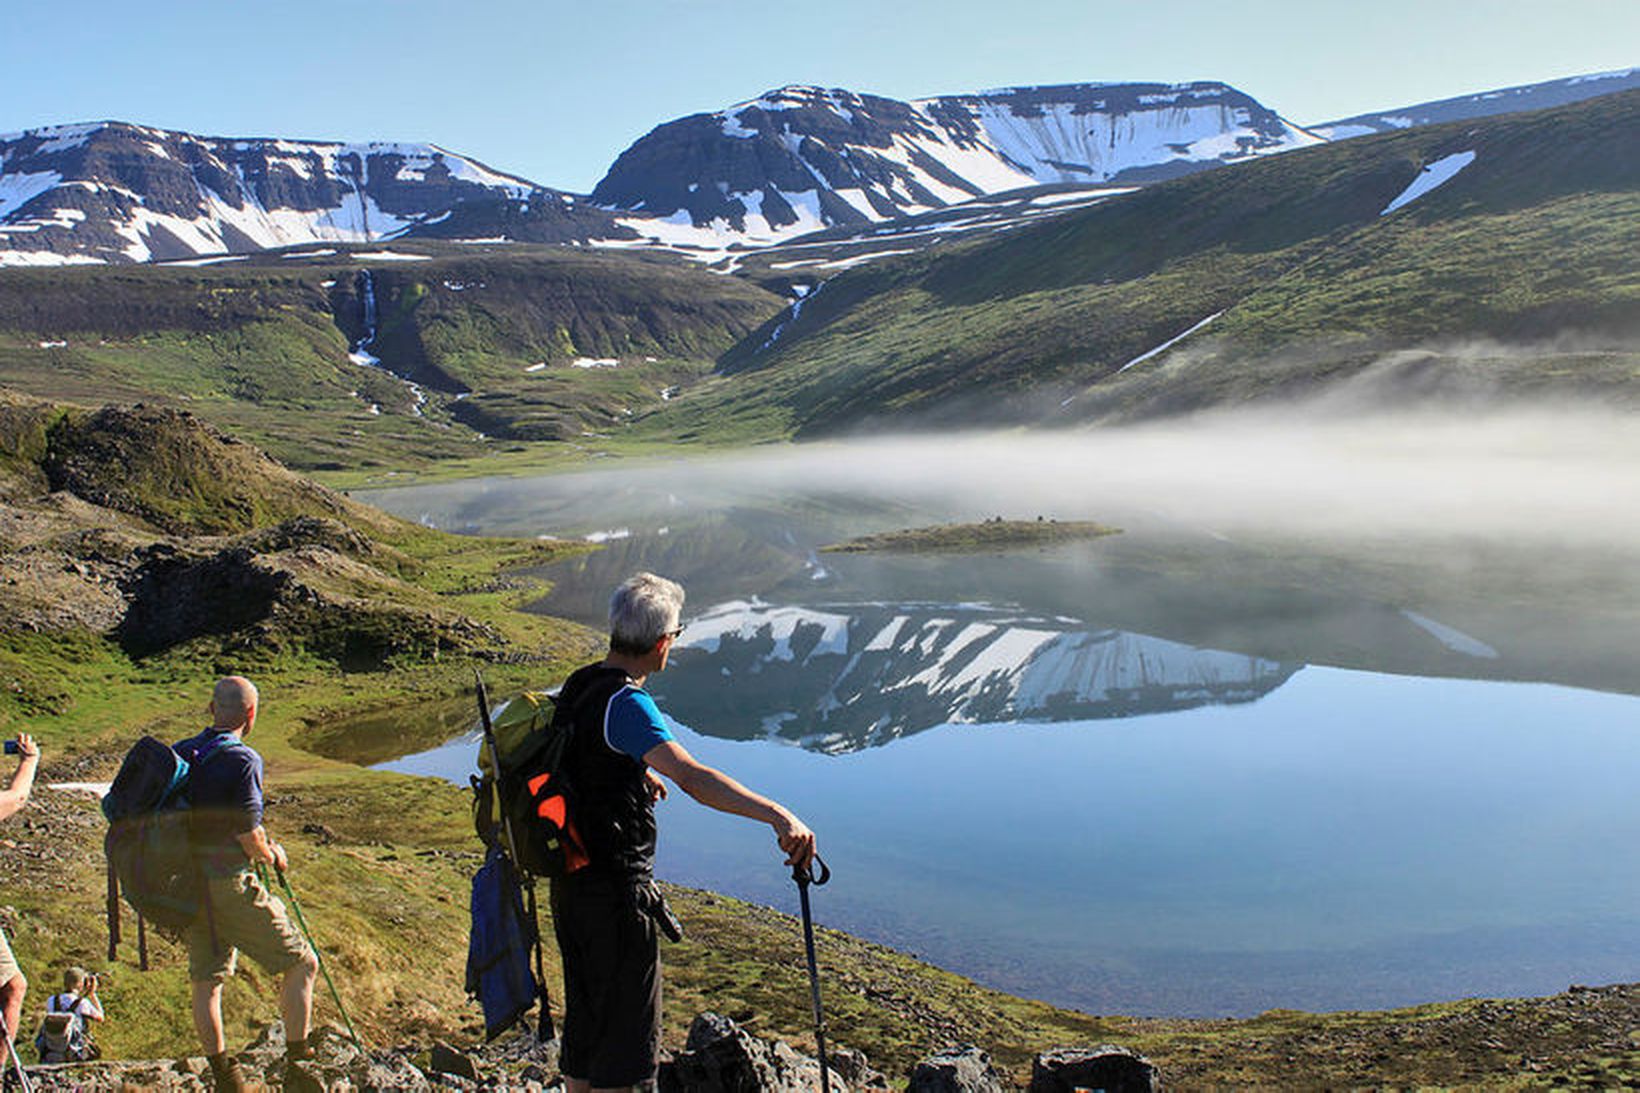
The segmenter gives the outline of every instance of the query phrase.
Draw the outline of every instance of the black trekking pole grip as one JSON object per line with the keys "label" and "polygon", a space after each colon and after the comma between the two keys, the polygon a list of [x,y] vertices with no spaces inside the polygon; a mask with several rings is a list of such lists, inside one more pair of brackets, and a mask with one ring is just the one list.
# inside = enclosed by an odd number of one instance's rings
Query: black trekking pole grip
{"label": "black trekking pole grip", "polygon": [[[829,882],[832,872],[817,852],[808,864],[798,864],[793,866],[793,879],[801,888],[809,885],[822,886]],[[814,867],[818,867],[818,876],[813,873]]]}

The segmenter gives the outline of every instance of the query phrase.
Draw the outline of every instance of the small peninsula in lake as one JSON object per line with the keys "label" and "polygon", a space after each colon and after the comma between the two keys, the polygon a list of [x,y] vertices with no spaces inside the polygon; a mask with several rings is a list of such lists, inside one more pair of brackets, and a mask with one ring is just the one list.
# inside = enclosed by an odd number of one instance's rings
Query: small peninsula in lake
{"label": "small peninsula in lake", "polygon": [[827,552],[849,553],[874,551],[908,553],[971,552],[1045,545],[1096,538],[1119,533],[1121,529],[1088,521],[1062,521],[1039,518],[1032,520],[1006,520],[996,517],[976,523],[958,523],[892,531],[862,536],[821,548]]}

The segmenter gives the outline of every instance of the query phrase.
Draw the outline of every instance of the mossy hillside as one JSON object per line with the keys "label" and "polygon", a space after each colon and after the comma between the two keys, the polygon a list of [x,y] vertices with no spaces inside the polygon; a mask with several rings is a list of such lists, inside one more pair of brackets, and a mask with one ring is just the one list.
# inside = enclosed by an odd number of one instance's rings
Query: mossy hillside
{"label": "mossy hillside", "polygon": [[714,359],[782,306],[780,299],[752,285],[650,256],[593,254],[560,250],[440,261],[436,269],[408,268],[378,271],[375,287],[383,312],[378,350],[386,360],[408,363],[436,383],[465,395],[450,408],[461,421],[491,436],[509,440],[571,440],[621,429],[629,419],[663,405],[668,397],[709,370]]}
{"label": "mossy hillside", "polygon": [[[402,521],[295,475],[254,449],[179,411],[65,408],[8,395],[0,414],[8,438],[6,467],[19,482],[57,492],[17,491],[0,512],[9,535],[0,544],[8,614],[18,624],[0,661],[13,670],[0,709],[14,702],[20,715],[47,708],[75,673],[37,663],[58,632],[69,660],[100,661],[73,633],[97,618],[127,654],[138,655],[179,647],[197,662],[224,656],[276,664],[287,655],[357,665],[463,649],[510,657],[553,646],[559,623],[514,609],[540,589],[532,580],[494,578],[497,566],[538,565],[588,548],[585,543],[455,537]],[[28,607],[19,584],[42,572],[53,575],[56,601]]]}
{"label": "mossy hillside", "polygon": [[[259,444],[293,467],[344,474],[424,469],[444,460],[485,458],[498,446],[480,435],[531,440],[619,430],[632,416],[663,404],[662,394],[703,374],[717,355],[782,305],[778,298],[749,284],[655,256],[587,253],[560,247],[476,248],[422,243],[394,247],[427,260],[385,264],[341,255],[308,259],[274,253],[216,266],[188,268],[162,266],[0,271],[0,382],[43,398],[85,402],[116,400],[178,406]],[[347,348],[363,334],[358,273],[372,270],[378,299],[377,369],[350,361]],[[619,359],[618,368],[572,368],[580,357]],[[420,384],[418,396],[400,376]]]}
{"label": "mossy hillside", "polygon": [[[1186,347],[1218,338],[1203,367],[1232,388],[1196,391],[1193,404],[1303,389],[1358,372],[1386,351],[1488,340],[1506,343],[1591,342],[1609,361],[1591,376],[1565,354],[1499,354],[1494,369],[1506,381],[1601,397],[1633,389],[1632,331],[1636,286],[1629,235],[1640,176],[1632,145],[1614,137],[1636,124],[1640,95],[1623,94],[1551,111],[1412,131],[1318,147],[1162,184],[1005,235],[888,260],[834,277],[768,349],[773,321],[724,358],[737,383],[698,388],[651,423],[690,427],[733,413],[807,436],[877,421],[1081,420],[1136,408],[1117,398],[1087,406],[1081,396],[1161,369],[1165,355],[1113,380],[1123,366],[1217,312],[1223,315]],[[1472,150],[1476,161],[1449,182],[1393,215],[1378,215],[1428,162]],[[1277,356],[1310,362],[1306,368],[1265,365]],[[1178,377],[1167,375],[1156,383],[1158,395]]]}
{"label": "mossy hillside", "polygon": [[386,361],[391,354],[412,362],[420,358],[470,388],[482,391],[513,382],[531,364],[565,365],[577,358],[711,360],[782,307],[783,301],[760,288],[662,256],[589,252],[568,248],[514,249],[509,252],[443,257],[429,263],[393,264],[373,271],[381,317],[378,343]]}

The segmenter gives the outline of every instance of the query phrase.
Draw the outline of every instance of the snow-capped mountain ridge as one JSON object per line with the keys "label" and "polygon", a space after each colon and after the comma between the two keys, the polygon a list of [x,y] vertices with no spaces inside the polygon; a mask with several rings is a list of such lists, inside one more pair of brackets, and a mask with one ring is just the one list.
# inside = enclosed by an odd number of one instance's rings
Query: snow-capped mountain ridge
{"label": "snow-capped mountain ridge", "polygon": [[[1054,187],[1104,194],[1208,167],[1363,133],[1541,107],[1640,86],[1640,71],[1631,69],[1486,92],[1301,129],[1233,87],[1217,82],[1026,85],[903,101],[836,88],[791,84],[722,110],[667,121],[623,152],[588,200],[492,168],[434,144],[205,137],[116,121],[53,125],[0,135],[0,265],[187,260],[309,244],[375,243],[403,236],[474,242],[570,243],[669,249],[734,270],[745,252],[825,231],[824,239],[866,240],[881,230],[921,236],[920,246],[958,231],[1005,230],[1015,221],[1067,211]],[[834,269],[874,258],[849,254]]]}
{"label": "snow-capped mountain ridge", "polygon": [[[1080,84],[1008,88],[981,93],[902,101],[834,88],[791,84],[715,113],[694,115],[661,125],[625,151],[594,191],[593,200],[606,208],[661,218],[674,228],[768,243],[830,226],[869,224],[958,204],[982,196],[1053,183],[1102,184],[1155,180],[1218,164],[1320,142],[1239,91],[1217,82],[1186,84]],[[622,222],[644,234],[645,223],[629,219]]]}
{"label": "snow-capped mountain ridge", "polygon": [[1364,114],[1309,126],[1309,130],[1329,140],[1337,140],[1412,127],[1564,105],[1640,86],[1640,69],[1629,68],[1485,91]]}
{"label": "snow-capped mountain ridge", "polygon": [[0,265],[151,261],[253,251],[313,243],[368,243],[396,237],[419,226],[440,223],[455,207],[471,201],[539,202],[548,190],[432,144],[375,141],[361,143],[208,137],[109,121],[38,128],[0,137]]}

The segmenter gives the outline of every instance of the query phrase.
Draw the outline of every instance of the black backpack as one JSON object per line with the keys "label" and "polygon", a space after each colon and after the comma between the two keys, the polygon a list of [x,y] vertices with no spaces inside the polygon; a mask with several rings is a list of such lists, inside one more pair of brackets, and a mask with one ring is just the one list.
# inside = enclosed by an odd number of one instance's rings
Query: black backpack
{"label": "black backpack", "polygon": [[525,692],[502,707],[486,725],[478,761],[480,774],[473,777],[475,829],[486,845],[507,850],[520,871],[534,876],[557,877],[578,871],[589,863],[576,823],[575,789],[561,767],[574,720],[545,693]]}
{"label": "black backpack", "polygon": [[109,958],[114,960],[120,935],[119,902],[121,894],[138,916],[143,968],[147,967],[144,925],[150,923],[168,936],[178,939],[198,918],[203,907],[203,885],[193,851],[188,793],[189,775],[213,757],[243,744],[225,740],[192,766],[176,750],[151,736],[144,736],[129,750],[101,806],[110,826],[105,839],[108,879]]}

